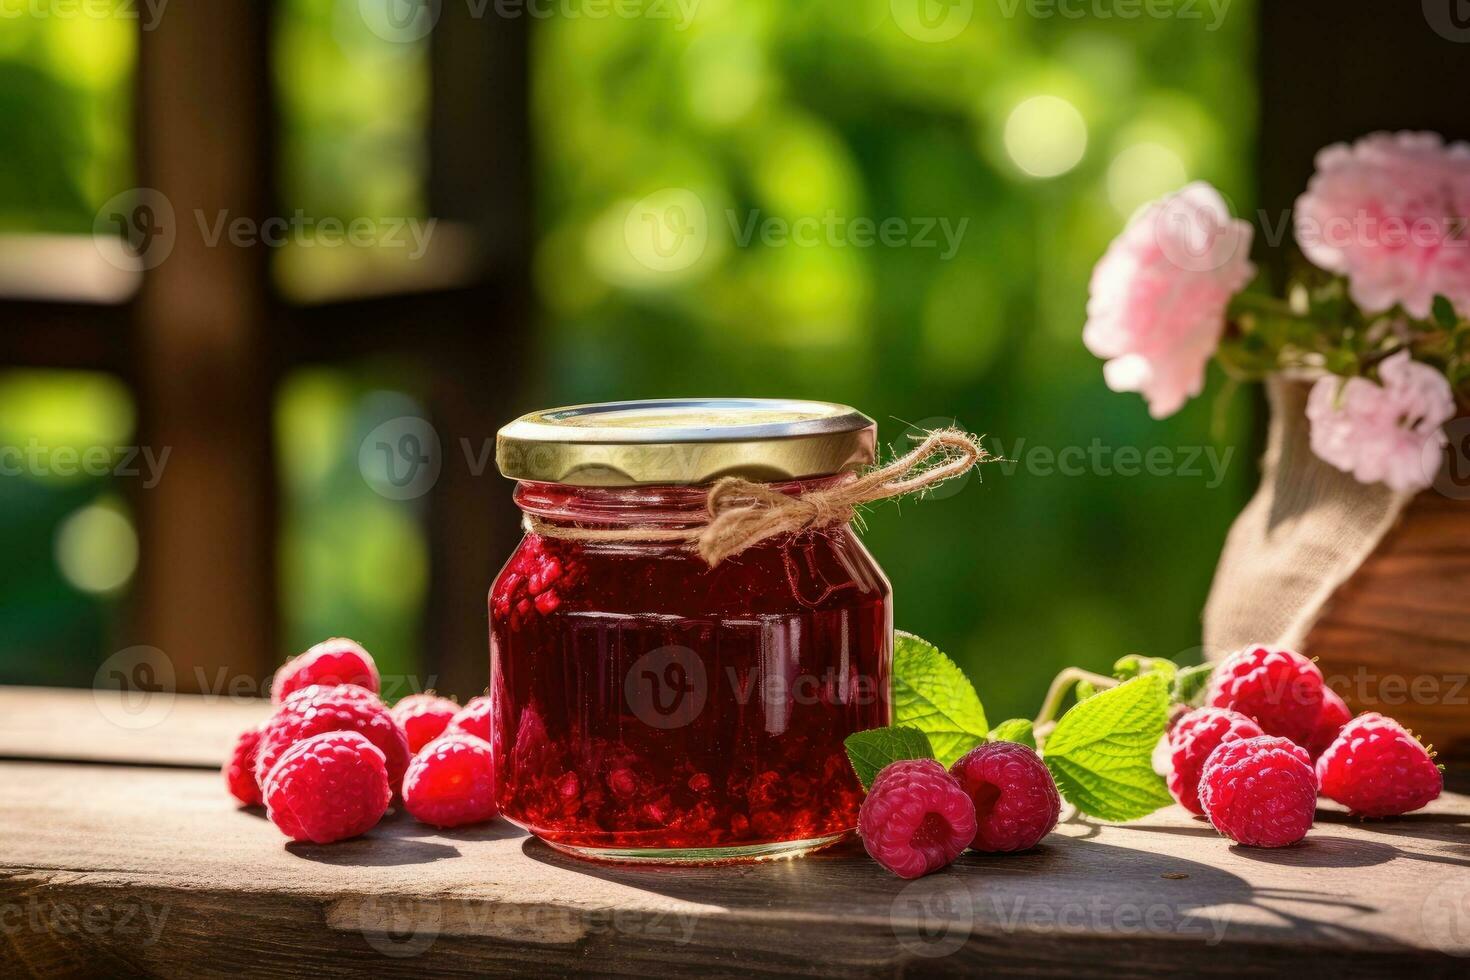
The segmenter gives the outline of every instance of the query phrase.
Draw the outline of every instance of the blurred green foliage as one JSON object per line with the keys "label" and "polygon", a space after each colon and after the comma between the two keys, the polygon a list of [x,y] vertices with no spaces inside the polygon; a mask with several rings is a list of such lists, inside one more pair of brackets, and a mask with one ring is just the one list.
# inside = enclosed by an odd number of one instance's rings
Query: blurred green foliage
{"label": "blurred green foliage", "polygon": [[[136,557],[136,539],[129,546],[126,522],[119,542],[114,518],[110,523],[87,519],[105,509],[126,515],[118,500],[123,480],[99,472],[127,461],[113,450],[133,440],[134,408],[125,386],[110,377],[85,372],[10,371],[0,373],[0,536],[5,543],[5,561],[0,564],[0,682],[64,685],[89,683],[99,663]],[[101,466],[82,466],[84,452],[105,448],[108,462]],[[113,569],[127,573],[117,586],[97,579],[116,579]]]}
{"label": "blurred green foliage", "polygon": [[[0,21],[0,132],[4,133],[4,151],[0,155],[0,232],[91,232],[95,213],[104,201],[131,185],[131,82],[136,53],[137,21],[108,15],[109,8],[98,2],[95,16],[18,16],[15,9]],[[110,0],[111,7],[124,8],[126,0]]]}
{"label": "blurred green foliage", "polygon": [[[1151,421],[1138,397],[1110,393],[1080,341],[1089,271],[1133,207],[1192,178],[1211,180],[1240,207],[1248,204],[1254,97],[1251,75],[1253,7],[1235,3],[1214,31],[1207,18],[1061,18],[1004,17],[1005,5],[974,4],[973,19],[949,40],[935,41],[888,0],[703,0],[687,22],[646,18],[559,18],[535,25],[533,60],[538,203],[543,224],[535,263],[549,369],[539,377],[538,403],[699,394],[808,397],[852,403],[879,420],[882,440],[900,442],[908,425],[960,421],[1016,463],[992,465],[962,489],[925,502],[874,507],[865,539],[894,582],[898,624],[939,644],[966,666],[994,718],[1033,713],[1048,678],[1067,663],[1104,669],[1126,651],[1188,657],[1199,642],[1199,615],[1226,527],[1244,499],[1250,460],[1236,451],[1218,482],[1198,448],[1223,453],[1243,442],[1243,407],[1226,412],[1222,444],[1211,441],[1208,397],[1163,423]],[[946,261],[941,247],[861,245],[851,229],[857,219],[902,219],[911,240],[928,219],[967,222],[957,253]],[[831,215],[849,223],[847,233],[742,240],[744,229]],[[1113,450],[1171,449],[1171,475],[1119,475]],[[1074,446],[1093,453],[1107,461],[1066,476],[1047,457]],[[694,235],[692,251],[668,255],[678,230]]]}
{"label": "blurred green foliage", "polygon": [[[1109,393],[1080,341],[1089,270],[1134,206],[1191,178],[1210,179],[1243,211],[1251,197],[1253,3],[1234,2],[1217,25],[1209,17],[1027,17],[1025,4],[955,4],[973,17],[952,33],[914,17],[915,5],[899,0],[705,0],[656,7],[670,16],[559,16],[532,24],[541,357],[527,405],[695,393],[807,397],[850,402],[878,419],[883,440],[896,450],[912,428],[956,421],[986,434],[1006,461],[928,501],[872,508],[865,538],[895,584],[898,624],[936,642],[970,671],[992,717],[1030,715],[1049,677],[1067,663],[1102,670],[1127,651],[1173,656],[1198,645],[1198,615],[1224,532],[1250,481],[1244,403],[1222,413],[1221,443],[1213,442],[1208,396],[1163,423],[1149,419],[1140,398]],[[365,484],[356,453],[365,435],[386,418],[413,413],[418,380],[374,364],[298,372],[281,388],[276,419],[284,496],[281,583],[289,650],[337,632],[357,633],[394,673],[415,665],[426,570],[419,503],[386,501]],[[276,78],[283,130],[282,205],[318,216],[423,215],[429,43],[390,41],[365,27],[357,0],[281,0],[276,20]],[[129,185],[129,95],[137,22],[118,18],[18,18],[0,30],[0,112],[8,142],[0,161],[0,231],[88,231],[99,203]],[[85,595],[62,575],[54,549],[67,516],[114,495],[111,482],[22,478],[0,480],[0,523],[14,554],[1,578],[4,680],[86,682],[117,594]],[[16,374],[0,381],[0,418],[9,442],[62,421],[93,418],[82,444],[132,437],[131,404],[115,383],[93,376]],[[1168,474],[1122,475],[1116,453],[1169,449]],[[895,219],[898,238],[873,242],[861,229]],[[695,248],[666,252],[667,234],[693,231]],[[1057,454],[1082,452],[1082,473],[1058,468]],[[1220,477],[1202,451],[1234,452]],[[814,238],[790,234],[806,218]]]}
{"label": "blurred green foliage", "polygon": [[360,457],[360,447],[377,426],[401,416],[425,417],[426,409],[403,391],[414,389],[414,380],[388,366],[370,364],[351,367],[300,370],[289,377],[279,393],[275,423],[283,506],[279,570],[284,647],[297,652],[329,636],[350,635],[372,651],[384,676],[417,674],[428,565],[423,519],[429,497],[395,501],[377,493],[367,481],[364,467],[373,465],[373,456]]}

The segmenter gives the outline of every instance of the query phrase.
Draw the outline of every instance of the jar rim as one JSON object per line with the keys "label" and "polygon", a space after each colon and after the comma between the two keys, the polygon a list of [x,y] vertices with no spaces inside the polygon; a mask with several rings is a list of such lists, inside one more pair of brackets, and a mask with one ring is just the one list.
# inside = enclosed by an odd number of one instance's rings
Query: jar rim
{"label": "jar rim", "polygon": [[709,483],[727,475],[768,482],[836,475],[873,462],[877,427],[871,418],[846,405],[806,400],[749,398],[684,398],[595,403],[532,412],[503,427],[497,435],[496,465],[509,479],[579,486],[691,485]]}

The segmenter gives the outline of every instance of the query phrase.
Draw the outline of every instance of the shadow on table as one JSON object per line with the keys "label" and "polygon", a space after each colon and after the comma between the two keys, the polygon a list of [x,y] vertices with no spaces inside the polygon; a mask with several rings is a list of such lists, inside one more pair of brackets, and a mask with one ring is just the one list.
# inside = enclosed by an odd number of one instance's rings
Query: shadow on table
{"label": "shadow on table", "polygon": [[1412,813],[1384,819],[1366,819],[1354,816],[1342,810],[1321,808],[1317,814],[1317,823],[1356,827],[1362,831],[1389,838],[1406,838],[1454,844],[1466,844],[1470,837],[1465,828],[1470,822],[1470,816],[1455,814],[1433,813]]}
{"label": "shadow on table", "polygon": [[425,864],[460,856],[461,852],[454,842],[503,839],[519,836],[524,832],[504,821],[496,821],[486,825],[458,829],[438,830],[413,820],[400,807],[366,835],[356,839],[326,845],[292,842],[285,845],[290,853],[303,859],[338,866],[386,867]]}
{"label": "shadow on table", "polygon": [[[1150,851],[1142,834],[1134,848],[1084,837],[1053,835],[1045,844],[1022,854],[988,855],[967,852],[951,868],[916,881],[898,880],[867,858],[859,844],[849,842],[802,859],[762,864],[696,868],[650,868],[586,862],[563,854],[531,837],[522,845],[525,855],[544,864],[705,906],[714,901],[733,913],[768,914],[787,908],[801,916],[874,919],[879,931],[901,940],[931,934],[1041,934],[1061,940],[1112,935],[1130,939],[1168,938],[1197,942],[1205,946],[1244,941],[1371,944],[1377,951],[1401,945],[1394,938],[1348,926],[1342,921],[1375,909],[1348,896],[1296,888],[1256,887],[1239,875],[1207,863]],[[1387,845],[1358,850],[1353,864],[1331,864],[1346,860],[1344,849],[1330,840],[1320,848],[1303,848],[1296,857],[1302,866],[1364,866],[1389,860],[1398,850]],[[1193,836],[1193,827],[1153,828]]]}

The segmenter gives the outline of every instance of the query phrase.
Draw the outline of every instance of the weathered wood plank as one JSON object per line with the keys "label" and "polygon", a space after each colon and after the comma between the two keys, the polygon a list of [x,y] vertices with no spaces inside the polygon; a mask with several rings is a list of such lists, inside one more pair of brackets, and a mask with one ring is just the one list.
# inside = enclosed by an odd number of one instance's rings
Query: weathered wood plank
{"label": "weathered wood plank", "polygon": [[0,765],[0,779],[9,790],[0,801],[0,914],[6,917],[0,961],[23,972],[48,975],[75,963],[122,974],[348,974],[370,967],[391,974],[535,972],[682,976],[743,974],[876,975],[983,972],[1083,975],[1340,969],[1355,974],[1413,970],[1429,975],[1461,975],[1470,951],[1470,798],[1446,797],[1426,812],[1392,823],[1360,824],[1326,810],[1305,846],[1273,852],[1234,848],[1176,808],[1127,827],[1067,824],[1034,853],[1001,857],[966,856],[947,872],[907,884],[883,872],[852,846],[794,862],[706,869],[642,869],[593,865],[562,856],[504,823],[455,833],[437,833],[397,814],[362,839],[325,847],[288,844],[258,812],[235,809],[213,772],[8,761]]}
{"label": "weathered wood plank", "polygon": [[247,697],[176,695],[170,692],[130,692],[0,687],[0,758],[89,761],[176,766],[219,767],[228,754],[238,733],[267,717],[271,708],[265,699]]}

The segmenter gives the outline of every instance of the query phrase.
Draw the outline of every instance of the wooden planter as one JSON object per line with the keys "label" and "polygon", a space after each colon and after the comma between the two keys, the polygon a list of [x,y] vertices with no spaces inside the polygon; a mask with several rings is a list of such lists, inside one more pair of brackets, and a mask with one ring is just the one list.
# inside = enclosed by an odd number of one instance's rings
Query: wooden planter
{"label": "wooden planter", "polygon": [[1249,643],[1280,644],[1316,658],[1329,683],[1356,712],[1377,711],[1399,720],[1447,758],[1470,758],[1470,484],[1464,463],[1470,456],[1470,421],[1463,417],[1449,425],[1456,467],[1442,472],[1437,486],[1408,499],[1379,485],[1366,486],[1322,462],[1311,452],[1304,409],[1309,385],[1273,379],[1267,387],[1273,411],[1260,488],[1231,528],[1204,614],[1205,649],[1216,660]]}
{"label": "wooden planter", "polygon": [[1470,756],[1470,500],[1452,499],[1430,489],[1415,497],[1370,557],[1333,594],[1303,643],[1303,653],[1316,658],[1331,687],[1345,697],[1353,711],[1376,710],[1393,717],[1448,756]]}

